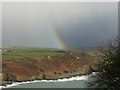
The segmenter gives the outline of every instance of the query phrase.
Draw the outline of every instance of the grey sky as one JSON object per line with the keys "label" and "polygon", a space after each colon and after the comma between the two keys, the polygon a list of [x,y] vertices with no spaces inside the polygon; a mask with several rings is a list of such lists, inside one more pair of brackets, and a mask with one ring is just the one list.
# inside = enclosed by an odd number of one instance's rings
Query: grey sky
{"label": "grey sky", "polygon": [[0,14],[1,12],[0,17],[0,48],[2,45],[2,3],[0,1]]}
{"label": "grey sky", "polygon": [[118,20],[117,3],[71,3],[73,2],[65,3],[52,3],[54,2],[48,3],[43,3],[41,2],[37,3],[33,3],[27,2],[29,3],[3,3],[3,18],[2,16],[3,22],[2,21],[3,27],[3,45],[24,46],[44,47],[48,47],[59,48],[59,46],[55,39],[53,32],[54,27],[60,35],[65,44],[69,47],[91,46],[95,46],[99,43],[106,40],[114,35],[116,35],[118,31]]}

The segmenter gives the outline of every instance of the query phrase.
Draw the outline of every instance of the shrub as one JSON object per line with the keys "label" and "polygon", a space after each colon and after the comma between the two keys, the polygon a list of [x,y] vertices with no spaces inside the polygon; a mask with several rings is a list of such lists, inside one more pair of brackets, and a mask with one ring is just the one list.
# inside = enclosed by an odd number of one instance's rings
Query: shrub
{"label": "shrub", "polygon": [[107,88],[107,90],[120,90],[120,38],[118,37],[116,38],[112,39],[114,40],[109,40],[106,44],[105,43],[103,47],[99,49],[99,62],[97,66],[98,70],[99,71],[95,74],[97,75],[92,75],[92,79],[90,83],[89,84],[90,86],[98,88]]}

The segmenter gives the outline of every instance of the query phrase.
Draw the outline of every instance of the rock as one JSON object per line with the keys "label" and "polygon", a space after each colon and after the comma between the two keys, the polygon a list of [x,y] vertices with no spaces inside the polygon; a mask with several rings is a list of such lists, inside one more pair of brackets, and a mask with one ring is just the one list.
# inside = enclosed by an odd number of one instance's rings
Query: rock
{"label": "rock", "polygon": [[51,58],[51,56],[48,56],[49,61]]}
{"label": "rock", "polygon": [[78,57],[76,57],[76,59],[81,59]]}

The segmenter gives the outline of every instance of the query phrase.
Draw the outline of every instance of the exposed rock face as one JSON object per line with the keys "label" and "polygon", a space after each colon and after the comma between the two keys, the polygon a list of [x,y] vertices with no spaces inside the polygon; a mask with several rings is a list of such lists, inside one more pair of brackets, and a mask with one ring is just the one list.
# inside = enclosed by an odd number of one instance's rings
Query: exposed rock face
{"label": "exposed rock face", "polygon": [[[84,54],[84,57],[82,54],[74,52],[70,53],[66,53],[66,52],[62,54],[64,55],[51,56],[45,57],[40,58],[40,57],[32,59],[24,58],[22,58],[18,60],[4,60],[3,63],[3,81],[26,81],[30,80],[51,79],[56,79],[60,78],[69,77],[75,75],[85,74],[89,72],[89,66],[96,64],[96,58],[88,54]],[[75,57],[79,57],[79,59],[77,58]]]}

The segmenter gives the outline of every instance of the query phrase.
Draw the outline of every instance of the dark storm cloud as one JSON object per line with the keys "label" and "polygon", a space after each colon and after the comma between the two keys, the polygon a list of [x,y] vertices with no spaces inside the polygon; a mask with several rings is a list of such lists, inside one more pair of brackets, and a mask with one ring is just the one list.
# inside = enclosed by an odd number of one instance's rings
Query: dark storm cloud
{"label": "dark storm cloud", "polygon": [[56,31],[59,32],[60,35],[63,40],[67,45],[69,47],[90,46],[94,46],[101,42],[106,40],[114,35],[116,35],[118,31],[118,27],[117,22],[118,20],[117,15],[117,3],[4,3],[3,6],[3,45],[13,45],[17,46],[18,45],[27,46],[48,47],[58,47],[54,39],[56,38],[53,34],[52,30],[53,28],[51,27],[55,27]]}
{"label": "dark storm cloud", "polygon": [[65,32],[61,32],[61,34],[65,41],[66,42],[73,47],[74,46],[78,47],[81,46],[94,46],[111,38],[115,35],[117,35],[118,30],[117,29],[117,18],[116,20],[112,18],[107,18],[107,16],[102,18],[101,17],[97,17],[97,15],[93,17],[95,18],[90,18],[92,19],[85,23],[79,23],[81,22],[75,23],[73,24],[75,25],[70,25],[70,26],[63,29],[67,30],[66,34]]}

